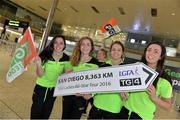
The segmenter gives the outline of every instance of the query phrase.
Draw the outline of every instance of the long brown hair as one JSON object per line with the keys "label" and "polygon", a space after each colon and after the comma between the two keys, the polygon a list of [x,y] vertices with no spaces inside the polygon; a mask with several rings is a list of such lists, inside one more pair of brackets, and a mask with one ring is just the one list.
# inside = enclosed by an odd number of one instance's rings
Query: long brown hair
{"label": "long brown hair", "polygon": [[84,37],[80,38],[80,39],[77,43],[73,51],[71,56],[70,61],[73,66],[77,66],[79,64],[81,55],[81,50],[80,50],[82,42],[84,41],[82,40],[86,40],[86,39],[90,41],[91,45],[91,49],[92,48],[90,52],[90,56],[91,56],[94,49],[94,47],[93,40],[91,38],[87,37]]}

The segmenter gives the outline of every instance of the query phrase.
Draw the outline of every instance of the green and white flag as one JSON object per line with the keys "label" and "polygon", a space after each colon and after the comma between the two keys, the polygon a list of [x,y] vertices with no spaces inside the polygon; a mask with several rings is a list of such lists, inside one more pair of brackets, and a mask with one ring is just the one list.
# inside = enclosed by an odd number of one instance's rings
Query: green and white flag
{"label": "green and white flag", "polygon": [[36,50],[34,46],[33,39],[30,28],[28,28],[21,39],[18,41],[18,46],[15,51],[15,54],[12,60],[10,67],[6,76],[6,80],[9,82],[12,82],[13,80],[24,72],[27,66],[27,64],[29,64],[32,59],[36,56]]}

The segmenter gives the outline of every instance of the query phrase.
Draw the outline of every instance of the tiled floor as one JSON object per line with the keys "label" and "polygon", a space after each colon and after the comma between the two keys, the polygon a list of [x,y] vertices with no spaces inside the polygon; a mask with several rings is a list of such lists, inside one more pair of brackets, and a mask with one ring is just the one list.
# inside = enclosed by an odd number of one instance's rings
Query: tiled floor
{"label": "tiled floor", "polygon": [[[25,72],[14,81],[12,83],[8,83],[5,81],[5,77],[10,63],[11,61],[11,57],[8,51],[10,50],[6,48],[6,49],[0,45],[0,61],[1,59],[0,66],[0,119],[29,119],[30,112],[30,108],[32,103],[31,99],[32,95],[32,92],[34,88],[35,82],[35,76],[36,78],[35,71],[35,67],[33,63],[30,63],[32,64],[28,66],[28,71]],[[176,112],[177,111],[172,110],[169,112],[161,110],[163,109],[158,109],[158,111],[156,115],[156,118],[163,119],[163,118],[170,119],[180,119],[180,113]],[[51,116],[52,119],[59,119],[61,115],[62,108],[61,107],[61,97],[58,97],[54,106]],[[83,116],[82,119],[86,119],[87,118]]]}

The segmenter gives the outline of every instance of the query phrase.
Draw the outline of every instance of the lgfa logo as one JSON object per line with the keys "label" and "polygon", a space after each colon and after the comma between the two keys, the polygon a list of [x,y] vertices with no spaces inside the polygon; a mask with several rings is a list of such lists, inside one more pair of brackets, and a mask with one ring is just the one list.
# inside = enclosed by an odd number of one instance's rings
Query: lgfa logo
{"label": "lgfa logo", "polygon": [[127,70],[119,71],[119,76],[126,76],[135,75],[139,75],[137,67],[135,70]]}

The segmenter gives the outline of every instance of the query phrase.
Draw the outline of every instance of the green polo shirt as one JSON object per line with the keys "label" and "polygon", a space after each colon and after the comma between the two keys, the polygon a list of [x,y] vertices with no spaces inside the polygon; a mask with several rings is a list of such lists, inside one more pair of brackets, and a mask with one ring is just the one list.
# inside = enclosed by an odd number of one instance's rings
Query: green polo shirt
{"label": "green polo shirt", "polygon": [[76,66],[73,66],[73,71],[75,72],[87,70],[96,69],[98,68],[98,65],[91,63],[82,63],[84,64],[80,64]]}
{"label": "green polo shirt", "polygon": [[56,61],[52,58],[45,63],[43,64],[44,74],[40,77],[37,78],[36,83],[37,84],[41,86],[51,88],[51,87],[55,87],[58,76],[62,74],[63,72],[64,74],[64,70],[69,69],[71,68],[71,64],[68,62],[69,58],[67,55],[63,54],[63,57],[58,61]]}
{"label": "green polo shirt", "polygon": [[[95,94],[93,98],[94,98],[94,106],[97,108],[113,113],[119,113],[122,107],[123,103],[121,99],[120,94],[121,93],[118,92],[114,93],[99,93]],[[112,61],[110,60],[109,60],[105,63],[112,65]]]}
{"label": "green polo shirt", "polygon": [[[134,112],[138,114],[141,118],[146,119],[153,119],[155,111],[156,111],[156,106],[149,97],[148,93],[146,92],[131,92],[128,97],[127,101],[126,101],[124,106],[131,112]],[[171,98],[172,96],[172,87],[170,83],[165,79],[161,78],[159,78],[157,85],[156,91],[156,95],[159,97],[167,98]]]}

